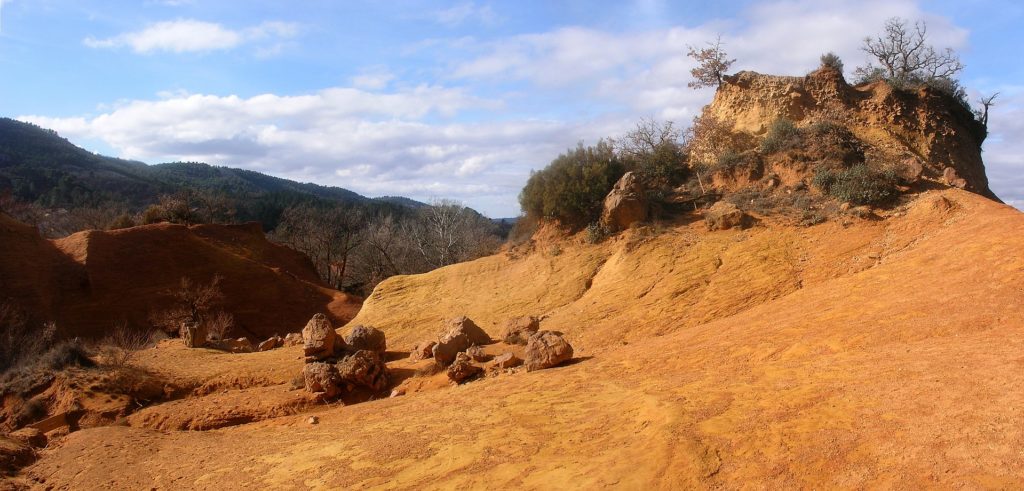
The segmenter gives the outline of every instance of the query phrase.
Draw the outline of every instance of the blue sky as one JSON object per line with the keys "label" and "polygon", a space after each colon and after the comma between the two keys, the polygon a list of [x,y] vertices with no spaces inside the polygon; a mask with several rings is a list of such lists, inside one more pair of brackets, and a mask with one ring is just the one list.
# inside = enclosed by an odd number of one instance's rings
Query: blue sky
{"label": "blue sky", "polygon": [[973,94],[999,92],[984,155],[993,189],[1005,200],[1024,206],[1024,66],[1018,49],[1024,39],[1024,7],[1009,1],[916,2],[911,0],[839,2],[820,1],[666,2],[653,0],[602,2],[364,1],[306,1],[302,2],[166,0],[117,1],[0,0],[0,114],[50,127],[89,150],[151,163],[192,160],[253,169],[286,178],[342,186],[370,196],[403,195],[419,199],[454,198],[495,217],[518,215],[517,195],[529,174],[578,141],[621,135],[643,117],[689,123],[713,93],[688,90],[687,44],[700,44],[720,33],[738,68],[798,76],[814,68],[822,51],[838,52],[849,70],[866,60],[858,50],[862,37],[877,32],[886,18],[896,16],[927,21],[933,44],[956,48],[967,67],[961,78]]}

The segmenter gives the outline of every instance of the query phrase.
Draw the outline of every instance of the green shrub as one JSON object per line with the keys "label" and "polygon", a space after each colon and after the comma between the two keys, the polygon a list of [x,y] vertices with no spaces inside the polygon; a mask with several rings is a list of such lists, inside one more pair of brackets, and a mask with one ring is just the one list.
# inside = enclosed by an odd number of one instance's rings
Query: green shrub
{"label": "green shrub", "polygon": [[761,153],[766,154],[770,154],[785,150],[796,146],[800,141],[800,131],[791,120],[780,118],[775,120],[769,128],[760,146]]}
{"label": "green shrub", "polygon": [[837,171],[829,169],[822,169],[817,172],[812,183],[826,194],[840,201],[858,205],[880,205],[888,203],[898,195],[896,187],[896,177],[893,172],[889,171],[882,172],[876,171],[864,164],[858,164],[848,168]]}
{"label": "green shrub", "polygon": [[727,149],[718,155],[716,168],[723,169],[727,169],[735,167],[745,162],[745,158],[743,154],[732,149]]}
{"label": "green shrub", "polygon": [[588,244],[596,244],[602,242],[609,234],[609,230],[598,222],[594,222],[587,226],[585,239]]}
{"label": "green shrub", "polygon": [[601,210],[604,198],[625,171],[623,165],[610,144],[602,140],[595,146],[586,147],[581,143],[574,149],[562,154],[541,171],[533,172],[519,196],[521,206],[529,217],[553,218],[571,227],[577,227],[596,220]]}
{"label": "green shrub", "polygon": [[844,65],[839,56],[831,52],[821,55],[820,62],[822,67],[828,67],[836,70],[842,73],[844,69]]}

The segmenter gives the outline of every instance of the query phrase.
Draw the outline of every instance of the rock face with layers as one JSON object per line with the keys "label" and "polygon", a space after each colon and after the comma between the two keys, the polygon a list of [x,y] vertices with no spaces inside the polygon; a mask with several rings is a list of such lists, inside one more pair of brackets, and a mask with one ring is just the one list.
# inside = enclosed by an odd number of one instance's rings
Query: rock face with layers
{"label": "rock face with layers", "polygon": [[[739,135],[754,138],[761,138],[776,120],[784,117],[801,128],[820,122],[833,122],[844,126],[875,153],[893,162],[903,162],[909,157],[919,156],[923,177],[942,182],[946,167],[951,167],[962,181],[948,183],[993,199],[998,199],[990,189],[981,155],[981,146],[987,134],[985,127],[960,103],[938,90],[926,87],[911,91],[898,90],[883,81],[855,86],[849,85],[838,70],[822,68],[803,77],[775,76],[746,71],[725,77],[712,102],[704,110],[703,115],[724,123]],[[718,155],[693,154],[691,160],[714,162]],[[719,147],[698,141],[692,147],[713,149]],[[765,169],[766,173],[783,169]]]}
{"label": "rock face with layers", "polygon": [[529,338],[526,349],[526,356],[525,363],[527,371],[534,371],[553,367],[571,359],[573,355],[573,348],[562,335],[553,331],[538,331]]}
{"label": "rock face with layers", "polygon": [[645,191],[640,181],[633,172],[626,172],[616,183],[604,200],[601,223],[608,228],[614,231],[622,230],[633,224],[647,219],[650,206],[645,194]]}

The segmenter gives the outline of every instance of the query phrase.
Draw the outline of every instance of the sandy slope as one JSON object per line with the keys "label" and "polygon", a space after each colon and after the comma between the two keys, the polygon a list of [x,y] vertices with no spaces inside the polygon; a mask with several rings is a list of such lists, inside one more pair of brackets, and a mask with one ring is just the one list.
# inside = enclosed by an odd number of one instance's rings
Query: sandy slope
{"label": "sandy slope", "polygon": [[383,326],[397,343],[410,343],[436,330],[436,318],[465,312],[489,329],[513,313],[549,314],[542,326],[566,331],[581,348],[579,362],[552,370],[487,379],[458,387],[349,406],[319,409],[320,425],[309,425],[301,415],[205,432],[166,432],[130,427],[104,427],[73,433],[22,474],[59,488],[306,488],[370,487],[393,488],[677,488],[686,487],[821,488],[1024,487],[1024,382],[1019,375],[1024,363],[1024,214],[963,191],[926,194],[887,221],[830,224],[804,229],[769,228],[706,234],[686,225],[657,234],[636,234],[602,246],[565,246],[558,256],[548,252],[518,259],[499,256],[383,283],[355,321]]}

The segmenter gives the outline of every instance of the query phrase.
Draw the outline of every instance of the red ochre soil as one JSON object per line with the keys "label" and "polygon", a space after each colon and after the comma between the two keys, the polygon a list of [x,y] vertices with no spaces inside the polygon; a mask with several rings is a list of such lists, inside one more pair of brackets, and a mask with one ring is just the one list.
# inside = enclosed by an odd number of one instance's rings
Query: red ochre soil
{"label": "red ochre soil", "polygon": [[[813,489],[1024,488],[1024,294],[1024,214],[967,191],[926,192],[877,220],[842,218],[808,228],[763,222],[754,229],[705,232],[702,224],[684,221],[668,227],[635,229],[597,245],[567,239],[555,250],[540,243],[532,253],[505,253],[415,276],[396,277],[381,283],[354,321],[384,328],[396,353],[437,334],[442,318],[466,314],[496,338],[502,322],[515,315],[543,315],[542,328],[563,331],[576,348],[575,362],[549,370],[503,374],[450,388],[435,375],[409,378],[404,384],[422,391],[355,404],[303,405],[288,385],[303,365],[299,347],[242,355],[185,349],[171,340],[139,354],[136,366],[192,390],[192,395],[136,412],[125,425],[88,428],[51,441],[36,463],[22,470],[13,482],[59,489],[301,489],[380,488],[393,489],[564,488],[683,489],[698,488]],[[395,354],[390,367],[407,378],[419,367]],[[210,431],[177,431],[194,423]]]}
{"label": "red ochre soil", "polygon": [[147,325],[151,314],[171,307],[171,294],[185,277],[199,283],[209,282],[216,274],[222,276],[223,309],[235,316],[235,336],[248,336],[256,343],[272,335],[298,331],[314,313],[323,312],[339,324],[348,321],[358,310],[361,300],[329,288],[320,281],[311,263],[302,254],[268,241],[257,224],[192,226],[157,224],[112,231],[84,231],[59,240],[42,240],[33,228],[0,214],[0,242],[4,245],[0,268],[0,298],[9,298],[38,320],[54,320],[62,336],[97,337],[124,320],[134,327]]}

